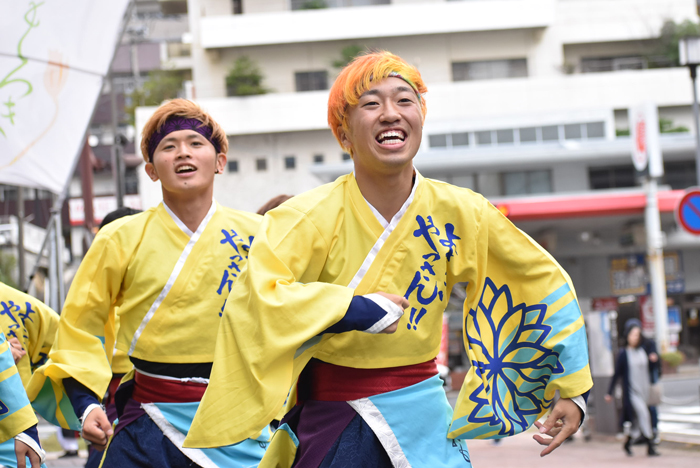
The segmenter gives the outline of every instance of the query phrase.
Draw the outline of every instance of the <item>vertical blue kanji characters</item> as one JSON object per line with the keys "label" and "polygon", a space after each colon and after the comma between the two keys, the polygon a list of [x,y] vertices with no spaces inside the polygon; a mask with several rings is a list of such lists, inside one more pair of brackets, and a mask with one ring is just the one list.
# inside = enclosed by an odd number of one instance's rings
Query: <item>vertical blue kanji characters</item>
{"label": "vertical blue kanji characters", "polygon": [[4,302],[3,300],[0,304],[1,309],[0,311],[0,315],[7,315],[11,319],[13,323],[9,325],[7,335],[10,339],[12,337],[20,339],[19,338],[16,333],[16,330],[20,329],[19,321],[15,318],[15,314],[21,311],[21,307],[17,304],[12,301]]}
{"label": "vertical blue kanji characters", "polygon": [[419,227],[412,232],[414,237],[424,239],[430,251],[422,256],[424,260],[415,273],[410,284],[407,289],[404,297],[410,301],[415,291],[415,299],[422,307],[412,307],[409,317],[408,330],[417,330],[418,323],[427,312],[427,307],[437,299],[442,303],[447,282],[442,281],[442,287],[435,271],[441,271],[436,265],[442,258],[438,245],[447,248],[445,258],[449,262],[453,256],[457,255],[456,242],[460,237],[454,233],[454,225],[449,223],[445,224],[445,237],[441,238],[441,231],[435,224],[432,216],[424,217],[419,215],[415,218]]}
{"label": "vertical blue kanji characters", "polygon": [[[223,245],[227,244],[234,249],[235,254],[229,257],[231,262],[224,271],[217,291],[217,295],[221,295],[225,292],[227,297],[232,288],[233,283],[240,273],[242,264],[247,258],[253,240],[253,236],[249,236],[247,242],[233,229],[227,230],[222,229],[223,238],[219,242]],[[225,299],[219,313],[220,317],[223,313],[226,301]]]}

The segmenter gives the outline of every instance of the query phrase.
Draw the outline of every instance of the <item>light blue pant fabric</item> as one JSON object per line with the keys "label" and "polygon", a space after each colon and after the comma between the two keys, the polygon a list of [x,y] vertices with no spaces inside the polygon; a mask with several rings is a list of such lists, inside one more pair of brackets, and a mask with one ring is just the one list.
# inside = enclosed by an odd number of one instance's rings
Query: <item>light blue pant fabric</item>
{"label": "light blue pant fabric", "polygon": [[466,444],[463,440],[449,439],[447,435],[453,413],[442,385],[442,381],[437,375],[417,384],[401,389],[369,397],[369,399],[381,413],[397,440],[407,460],[412,467],[472,467]]}
{"label": "light blue pant fabric", "polygon": [[[216,448],[200,449],[210,460],[220,467],[257,467],[265,452],[271,436],[270,429],[266,429],[257,440],[247,439],[237,444]],[[187,434],[200,402],[191,403],[155,403],[162,414],[173,427],[183,434]]]}

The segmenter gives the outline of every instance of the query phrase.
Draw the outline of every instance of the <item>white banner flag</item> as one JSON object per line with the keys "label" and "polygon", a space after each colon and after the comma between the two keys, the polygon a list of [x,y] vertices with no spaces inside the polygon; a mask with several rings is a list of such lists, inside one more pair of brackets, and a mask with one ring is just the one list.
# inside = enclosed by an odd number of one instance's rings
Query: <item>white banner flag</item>
{"label": "white banner flag", "polygon": [[122,20],[129,0],[73,0],[69,2],[52,0],[2,0],[0,12],[0,183],[47,189],[55,193],[61,193],[72,175],[71,170],[83,144],[83,138],[121,32]]}

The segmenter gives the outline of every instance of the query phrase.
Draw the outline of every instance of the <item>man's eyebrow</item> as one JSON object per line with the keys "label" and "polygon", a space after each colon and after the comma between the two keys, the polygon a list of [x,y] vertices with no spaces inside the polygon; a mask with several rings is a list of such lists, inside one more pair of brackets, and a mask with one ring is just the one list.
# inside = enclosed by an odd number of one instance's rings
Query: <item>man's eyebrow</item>
{"label": "man's eyebrow", "polygon": [[379,95],[380,93],[379,91],[375,89],[371,89],[366,91],[360,95],[360,98],[364,96],[371,95]]}

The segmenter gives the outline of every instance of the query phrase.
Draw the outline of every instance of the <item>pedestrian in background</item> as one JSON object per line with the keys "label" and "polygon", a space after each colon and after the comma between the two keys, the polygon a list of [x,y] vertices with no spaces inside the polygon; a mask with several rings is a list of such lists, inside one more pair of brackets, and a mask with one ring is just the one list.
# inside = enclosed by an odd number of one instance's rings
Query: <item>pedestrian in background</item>
{"label": "pedestrian in background", "polygon": [[650,411],[648,406],[652,381],[652,369],[658,361],[659,357],[655,352],[648,353],[642,345],[641,322],[636,319],[630,319],[625,324],[624,335],[626,346],[619,353],[616,360],[615,372],[605,399],[610,404],[613,400],[612,393],[617,382],[621,379],[623,406],[622,419],[623,423],[631,423],[631,429],[624,443],[623,448],[628,455],[633,455],[631,447],[636,439],[642,437],[648,448],[648,456],[655,456],[659,455],[654,446],[654,438]]}

